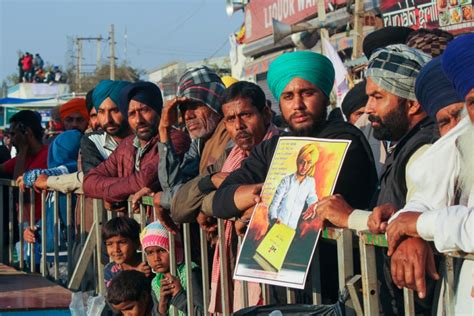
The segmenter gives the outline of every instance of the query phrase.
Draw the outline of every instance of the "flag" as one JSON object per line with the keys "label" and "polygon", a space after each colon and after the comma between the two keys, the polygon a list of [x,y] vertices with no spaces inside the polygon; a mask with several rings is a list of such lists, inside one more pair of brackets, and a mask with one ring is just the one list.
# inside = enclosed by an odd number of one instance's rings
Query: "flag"
{"label": "flag", "polygon": [[332,45],[327,39],[323,37],[322,39],[323,52],[325,56],[329,58],[332,63],[335,70],[335,82],[334,87],[336,91],[337,99],[337,107],[340,107],[345,96],[349,90],[346,80],[348,74],[347,70],[344,65],[337,52]]}

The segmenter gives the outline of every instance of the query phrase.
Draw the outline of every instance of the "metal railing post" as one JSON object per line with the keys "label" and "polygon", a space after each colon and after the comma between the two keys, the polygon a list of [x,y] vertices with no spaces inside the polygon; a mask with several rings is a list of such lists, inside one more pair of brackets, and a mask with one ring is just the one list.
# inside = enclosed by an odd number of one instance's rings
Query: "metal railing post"
{"label": "metal railing post", "polygon": [[59,231],[58,233],[59,225],[59,195],[57,191],[53,191],[54,205],[53,203],[54,215],[53,235],[54,239],[54,278],[56,281],[59,280]]}
{"label": "metal railing post", "polygon": [[364,314],[368,316],[376,315],[378,316],[380,314],[379,309],[379,300],[378,285],[376,271],[376,265],[375,250],[373,245],[367,245],[365,236],[362,232],[359,236],[360,255],[361,265],[361,273],[362,279]]}
{"label": "metal railing post", "polygon": [[20,270],[24,270],[24,244],[23,231],[24,211],[24,191],[20,189],[19,190],[19,217],[18,221],[19,221],[18,225],[19,227],[19,235],[20,247],[18,257]]}
{"label": "metal railing post", "polygon": [[[168,232],[169,242],[169,246],[170,252],[169,250],[170,264],[170,274],[176,277],[177,275],[177,266],[175,249],[175,237],[172,233]],[[172,305],[170,307],[171,314],[174,316],[178,316],[178,311],[176,307]]]}
{"label": "metal railing post", "polygon": [[193,278],[192,273],[191,245],[190,224],[185,222],[183,225],[184,248],[185,262],[187,277],[186,281],[187,291],[186,289],[187,307],[188,315],[193,315],[194,311],[193,297],[192,278]]}
{"label": "metal railing post", "polygon": [[[141,202],[139,207],[140,213],[140,231],[143,231],[146,225],[147,219],[147,218],[144,205]],[[144,250],[142,249],[141,253],[142,261],[145,262],[146,262],[146,258]]]}
{"label": "metal railing post", "polygon": [[95,229],[96,249],[97,271],[97,284],[99,294],[105,295],[104,269],[101,258],[102,256],[102,224],[103,216],[102,203],[97,199],[93,200],[94,217]]}
{"label": "metal railing post", "polygon": [[46,249],[47,245],[46,240],[46,234],[47,230],[46,223],[46,199],[47,191],[42,191],[41,194],[41,271],[42,275],[46,277],[48,275],[47,264],[47,253]]}
{"label": "metal railing post", "polygon": [[413,290],[411,290],[407,288],[403,288],[404,304],[404,308],[405,316],[414,316],[415,314],[414,295]]}
{"label": "metal railing post", "polygon": [[[36,223],[35,214],[35,193],[34,189],[30,189],[30,227],[34,232]],[[35,273],[36,264],[35,259],[35,243],[31,243],[29,246],[30,252],[30,269],[31,273]]]}
{"label": "metal railing post", "polygon": [[445,256],[444,260],[445,278],[444,277],[445,292],[444,296],[446,309],[446,315],[449,316],[455,315],[454,310],[454,288],[455,290],[454,283],[454,261],[453,257],[449,256]]}
{"label": "metal railing post", "polygon": [[14,256],[14,207],[15,207],[13,194],[13,187],[10,186],[9,189],[9,227],[8,225],[9,231],[9,254],[8,252],[9,258],[9,264],[13,266]]}
{"label": "metal railing post", "polygon": [[208,316],[208,308],[210,301],[210,295],[209,274],[208,251],[208,245],[206,236],[206,232],[200,227],[200,244],[201,256],[202,276],[203,298],[203,306],[205,307],[203,311],[204,316]]}
{"label": "metal railing post", "polygon": [[226,258],[227,254],[225,243],[225,223],[223,219],[217,219],[218,227],[218,243],[220,259],[219,261],[220,267],[221,290],[222,308],[222,315],[226,316],[230,314],[230,310],[229,306],[230,300],[229,295],[228,272],[228,266]]}
{"label": "metal railing post", "polygon": [[85,234],[85,205],[86,201],[85,196],[86,195],[82,194],[80,196],[80,204],[81,202],[80,209],[80,239],[81,247],[83,247],[85,242],[86,237]]}
{"label": "metal railing post", "polygon": [[74,230],[72,216],[72,194],[67,192],[66,197],[66,222],[67,228],[66,226],[67,236],[67,258],[68,276],[68,280],[70,279],[70,275],[71,275],[70,271],[69,271],[72,266],[72,260],[73,238],[73,234]]}
{"label": "metal railing post", "polygon": [[[243,306],[244,308],[249,306],[249,297],[248,286],[248,282],[246,281],[241,280],[241,289],[242,293],[241,294],[243,298]],[[238,249],[241,249],[243,241],[243,239],[240,235],[238,238]]]}
{"label": "metal railing post", "polygon": [[0,252],[0,262],[5,262],[4,260],[5,255],[4,250],[5,240],[4,235],[5,237],[4,222],[4,215],[2,214],[8,214],[4,207],[4,187],[1,183],[0,186],[0,215],[1,213],[0,220],[0,243],[1,247]]}
{"label": "metal railing post", "polygon": [[[345,290],[346,283],[354,274],[353,250],[352,235],[352,231],[345,229],[340,229],[339,232],[338,238],[336,239],[337,243],[338,270],[339,286],[339,290],[341,293]],[[353,304],[349,298],[345,303],[346,310],[346,315],[353,315],[354,311]]]}

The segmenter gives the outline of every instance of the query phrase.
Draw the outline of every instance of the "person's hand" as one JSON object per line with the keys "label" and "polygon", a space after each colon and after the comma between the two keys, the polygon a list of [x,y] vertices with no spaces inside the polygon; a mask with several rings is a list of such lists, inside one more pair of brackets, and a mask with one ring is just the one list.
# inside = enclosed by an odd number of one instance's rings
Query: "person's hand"
{"label": "person's hand", "polygon": [[398,210],[395,205],[388,203],[375,207],[369,217],[367,224],[370,231],[375,234],[384,233],[388,224],[389,218]]}
{"label": "person's hand", "polygon": [[161,115],[158,131],[159,131],[160,143],[166,143],[169,139],[168,131],[178,122],[178,105],[182,103],[187,102],[189,99],[185,97],[176,97],[166,103],[162,110]]}
{"label": "person's hand", "polygon": [[47,182],[48,176],[45,174],[40,174],[34,183],[34,187],[35,191],[39,193],[43,190],[47,190]]}
{"label": "person's hand", "polygon": [[418,219],[421,214],[420,212],[403,212],[398,215],[388,226],[386,230],[387,240],[389,246],[388,249],[388,256],[391,256],[400,242],[404,236],[414,237],[419,237],[417,232],[416,225]]}
{"label": "person's hand", "polygon": [[433,279],[438,280],[439,276],[436,270],[433,253],[431,248],[427,242],[419,238],[413,237],[409,237],[401,242],[391,257],[391,273],[393,281],[397,287],[401,288],[404,287],[414,290],[418,292],[418,296],[422,299],[426,297],[426,283],[425,276],[426,274]]}
{"label": "person's hand", "polygon": [[208,233],[212,233],[217,231],[217,221],[215,218],[208,216],[202,212],[199,212],[196,218],[196,220],[199,225],[202,229]]}
{"label": "person's hand", "polygon": [[348,220],[349,216],[354,210],[354,208],[348,204],[345,200],[339,193],[335,195],[329,196],[322,199],[317,202],[315,208],[317,214],[322,220],[326,220],[332,224],[337,227],[344,228],[348,228]]}
{"label": "person's hand", "polygon": [[134,194],[132,198],[132,208],[134,212],[135,213],[139,213],[139,208],[141,201],[142,197],[145,196],[152,194],[152,192],[150,188],[146,187],[144,187]]}
{"label": "person's hand", "polygon": [[234,195],[234,202],[237,208],[243,212],[256,205],[256,204],[261,202],[260,194],[263,186],[263,182],[258,184],[242,185],[238,187]]}
{"label": "person's hand", "polygon": [[35,243],[36,241],[36,236],[35,236],[37,229],[36,225],[34,228],[28,227],[24,230],[23,235],[23,239],[24,237],[25,242],[30,243]]}
{"label": "person's hand", "polygon": [[170,232],[175,235],[179,230],[177,225],[175,224],[170,215],[170,211],[161,207],[160,202],[160,194],[155,194],[153,204],[154,202],[154,210],[155,218]]}
{"label": "person's hand", "polygon": [[180,279],[176,277],[171,275],[172,274],[168,272],[165,277],[161,281],[161,288],[165,288],[165,292],[168,293],[167,295],[175,296],[182,288],[182,286],[179,280]]}
{"label": "person's hand", "polygon": [[242,237],[244,236],[246,232],[252,216],[254,211],[254,207],[251,207],[244,212],[240,218],[235,221],[234,226],[235,229],[238,236]]}
{"label": "person's hand", "polygon": [[218,189],[230,173],[226,172],[218,172],[211,176],[211,180],[215,187]]}
{"label": "person's hand", "polygon": [[135,269],[136,270],[143,273],[147,277],[149,277],[151,274],[151,267],[145,262],[143,262],[139,264]]}
{"label": "person's hand", "polygon": [[20,176],[16,179],[16,182],[18,186],[20,189],[20,190],[24,191],[26,187],[26,186],[24,182],[24,176],[22,175]]}
{"label": "person's hand", "polygon": [[109,211],[120,212],[127,212],[127,205],[123,203],[111,203],[104,200],[104,202],[103,200],[105,210]]}

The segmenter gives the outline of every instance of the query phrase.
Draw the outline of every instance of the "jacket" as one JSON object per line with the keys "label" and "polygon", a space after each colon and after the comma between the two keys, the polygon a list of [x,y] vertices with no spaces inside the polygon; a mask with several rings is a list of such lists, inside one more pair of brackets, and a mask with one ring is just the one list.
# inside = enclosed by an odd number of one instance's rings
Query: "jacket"
{"label": "jacket", "polygon": [[[127,200],[130,195],[135,193],[144,187],[148,187],[155,192],[160,191],[161,187],[158,178],[158,169],[159,157],[157,147],[159,136],[154,137],[142,154],[140,161],[140,171],[135,171],[135,158],[137,153],[137,149],[134,144],[135,135],[131,135],[123,140],[109,158],[93,169],[91,169],[84,179],[83,190],[88,197],[104,199],[106,202],[113,203],[121,202]],[[181,155],[188,150],[190,142],[189,138],[185,133],[175,130],[170,135],[173,146],[176,150],[177,155]]]}

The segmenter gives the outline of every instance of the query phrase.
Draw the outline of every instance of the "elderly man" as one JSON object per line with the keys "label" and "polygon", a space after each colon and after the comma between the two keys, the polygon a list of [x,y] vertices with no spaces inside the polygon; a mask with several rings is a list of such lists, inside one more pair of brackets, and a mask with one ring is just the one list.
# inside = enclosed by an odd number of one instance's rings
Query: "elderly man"
{"label": "elderly man", "polygon": [[[266,104],[265,95],[261,88],[253,83],[243,81],[234,83],[222,93],[222,103],[223,121],[226,129],[236,146],[224,152],[215,164],[211,165],[197,177],[183,185],[173,198],[171,210],[172,217],[176,222],[194,221],[199,212],[198,222],[207,230],[212,232],[215,227],[210,224],[209,217],[213,215],[212,200],[216,190],[229,173],[239,168],[242,162],[250,153],[253,148],[264,140],[278,134],[278,130],[271,122],[271,110]],[[220,291],[219,261],[222,260],[216,247],[214,258],[211,288],[211,296],[210,313],[221,312],[220,300],[218,298]],[[234,221],[225,221],[225,239],[228,246],[227,253],[233,254],[226,257],[230,264],[235,264],[230,260],[237,255],[235,248],[236,234],[233,228]],[[237,310],[243,307],[240,291],[234,288],[234,299],[233,310]],[[260,298],[258,294],[249,296],[250,304],[256,304]],[[237,233],[241,233],[245,226],[240,222],[235,222]],[[252,293],[260,293],[258,285],[248,284]],[[237,288],[241,283],[235,283],[230,280],[231,290],[233,283]]]}
{"label": "elderly man", "polygon": [[[358,129],[347,123],[330,121],[326,121],[329,97],[334,81],[334,69],[330,61],[325,57],[316,53],[307,51],[284,53],[271,64],[268,75],[268,84],[272,93],[279,102],[283,118],[289,125],[293,135],[333,139],[348,139],[352,141],[335,187],[335,193],[341,194],[352,203],[367,206],[375,188],[376,174],[372,154],[365,138]],[[260,190],[268,171],[274,151],[278,141],[278,137],[274,137],[257,146],[242,164],[241,168],[230,174],[216,192],[213,202],[214,215],[225,218],[240,217],[254,206]]]}
{"label": "elderly man", "polygon": [[[157,86],[149,82],[142,82],[129,85],[120,91],[119,107],[122,115],[128,118],[128,123],[134,134],[124,139],[107,159],[95,168],[91,169],[84,179],[83,191],[88,197],[101,198],[110,203],[119,203],[125,201],[130,195],[135,193],[144,187],[149,187],[159,191],[161,187],[157,177],[158,162],[159,158],[156,147],[158,139],[158,123],[162,107],[162,99],[161,92]],[[184,152],[189,145],[188,138],[182,133],[177,131],[170,134],[171,139],[178,155]],[[104,91],[94,88],[93,98],[104,100],[108,99],[103,97]],[[118,126],[110,126],[109,132],[118,130]]]}
{"label": "elderly man", "polygon": [[[454,86],[459,97],[465,100],[469,118],[465,118],[430,148],[415,162],[410,170],[410,174],[419,189],[405,207],[391,219],[387,229],[387,237],[389,244],[389,252],[393,253],[402,238],[408,236],[421,237],[426,240],[434,241],[437,250],[441,252],[451,251],[459,249],[468,252],[474,252],[474,237],[473,233],[474,221],[474,182],[472,169],[474,165],[474,80],[472,74],[474,70],[473,66],[474,54],[474,34],[459,37],[450,44],[442,58],[442,65],[447,77]],[[455,314],[464,315],[472,314],[474,304],[471,296],[473,263],[466,260],[455,278],[459,280],[456,297]],[[414,285],[406,276],[397,276],[400,285]],[[418,275],[416,285],[423,281],[424,275]],[[415,285],[414,290],[420,290]]]}
{"label": "elderly man", "polygon": [[[170,101],[163,110],[159,127],[160,140],[158,147],[160,158],[160,166],[158,174],[163,191],[154,194],[154,204],[158,212],[157,217],[166,228],[172,231],[176,230],[169,213],[173,196],[183,184],[197,176],[204,171],[206,167],[215,163],[229,145],[230,138],[222,121],[221,104],[220,97],[225,88],[220,78],[211,70],[204,66],[187,70],[180,79],[178,85],[177,97]],[[190,147],[182,159],[175,154],[175,149],[169,142],[169,135],[178,119],[178,107],[192,140]]]}

